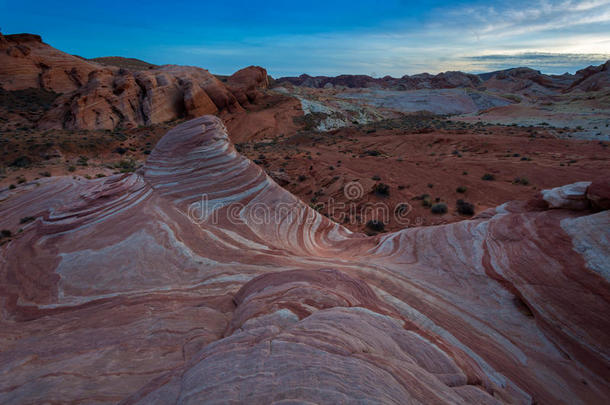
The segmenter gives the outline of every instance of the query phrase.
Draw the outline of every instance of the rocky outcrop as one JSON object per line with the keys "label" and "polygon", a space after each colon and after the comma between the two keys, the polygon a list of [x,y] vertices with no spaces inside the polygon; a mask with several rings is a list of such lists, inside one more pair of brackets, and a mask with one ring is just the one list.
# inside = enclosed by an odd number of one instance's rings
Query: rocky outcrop
{"label": "rocky outcrop", "polygon": [[580,90],[581,91],[598,91],[604,89],[610,88],[610,60],[603,64],[598,66],[590,66],[577,72],[576,72],[574,81],[566,91]]}
{"label": "rocky outcrop", "polygon": [[39,88],[59,93],[66,93],[76,90],[86,83],[90,73],[98,69],[99,65],[95,64],[65,53],[51,47],[43,42],[40,36],[31,34],[17,34],[15,35],[5,35],[0,43],[0,86],[6,90],[20,90],[30,88]]}
{"label": "rocky outcrop", "polygon": [[201,68],[180,66],[164,66],[157,69],[142,71],[132,71],[105,68],[92,72],[86,85],[74,92],[64,95],[57,100],[54,107],[43,118],[40,124],[41,128],[92,129],[113,129],[117,127],[130,127],[160,123],[184,117],[195,117],[207,114],[214,114],[224,109],[237,112],[241,107],[232,93],[213,75]]}
{"label": "rocky outcrop", "polygon": [[109,65],[105,66],[59,51],[42,42],[39,36],[27,34],[5,36],[0,43],[0,86],[7,90],[16,90],[36,88],[62,93],[53,106],[39,121],[40,128],[73,129],[110,129],[154,124],[182,118],[191,118],[207,114],[215,114],[221,111],[237,112],[242,110],[240,103],[246,104],[255,101],[260,90],[268,86],[267,72],[263,68],[251,66],[238,72],[229,78],[226,86],[206,70],[196,67],[167,65],[158,67],[151,65],[146,69],[129,70]]}
{"label": "rocky outcrop", "polygon": [[533,97],[547,96],[558,92],[563,89],[565,85],[565,81],[560,78],[543,74],[539,71],[524,67],[521,67],[494,72],[488,79],[483,82],[483,86],[487,89],[501,93],[514,94],[518,94]]}
{"label": "rocky outcrop", "polygon": [[590,201],[592,208],[599,210],[606,210],[610,209],[610,179],[600,179],[592,182],[589,186],[586,191],[586,198]]}
{"label": "rocky outcrop", "polygon": [[610,396],[610,385],[606,377],[609,364],[610,299],[609,268],[610,211],[550,209],[539,203],[509,203],[466,221],[369,237],[351,232],[314,211],[273,182],[261,169],[235,152],[219,118],[206,116],[176,126],[156,145],[144,167],[135,173],[90,180],[68,177],[49,178],[1,192],[0,228],[13,231],[0,244],[0,403],[76,402],[123,403],[299,402],[322,403],[378,402],[385,403],[600,403]]}
{"label": "rocky outcrop", "polygon": [[265,69],[257,66],[250,66],[236,72],[228,78],[226,84],[228,89],[233,93],[240,104],[245,105],[253,102],[260,97],[260,89],[266,89],[269,85],[269,81],[267,73]]}

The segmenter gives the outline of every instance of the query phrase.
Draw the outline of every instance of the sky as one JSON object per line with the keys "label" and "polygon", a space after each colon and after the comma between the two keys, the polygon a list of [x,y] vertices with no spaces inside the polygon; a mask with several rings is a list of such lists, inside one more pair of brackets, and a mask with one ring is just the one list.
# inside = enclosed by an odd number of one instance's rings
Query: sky
{"label": "sky", "polygon": [[101,56],[121,56],[138,58],[154,64],[175,64],[201,66],[216,74],[229,74],[248,65],[264,66],[272,76],[364,74],[380,77],[387,75],[396,77],[424,72],[435,73],[451,70],[479,73],[520,66],[526,66],[551,74],[571,73],[588,65],[603,63],[610,58],[610,0],[560,1],[523,0],[505,1],[459,0],[455,1],[428,0],[326,1],[310,0],[305,2],[268,0],[262,1],[114,1],[28,1],[0,0],[0,30],[5,34],[27,32],[41,35],[46,43],[66,52],[89,58]]}

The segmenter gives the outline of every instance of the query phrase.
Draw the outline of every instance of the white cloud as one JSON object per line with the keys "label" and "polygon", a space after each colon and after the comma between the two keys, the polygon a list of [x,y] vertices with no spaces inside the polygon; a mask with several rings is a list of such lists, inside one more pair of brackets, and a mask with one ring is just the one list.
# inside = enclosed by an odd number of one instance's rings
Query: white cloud
{"label": "white cloud", "polygon": [[[467,7],[432,10],[426,22],[401,27],[398,22],[390,29],[373,31],[341,33],[334,32],[303,35],[278,35],[242,42],[174,48],[174,52],[198,56],[197,63],[219,73],[230,73],[228,65],[234,70],[245,65],[254,63],[267,67],[273,75],[296,75],[302,73],[330,75],[343,74],[371,74],[400,76],[425,71],[433,73],[449,70],[474,71],[478,72],[525,65],[550,73],[572,72],[587,65],[601,63],[610,58],[610,1],[593,0],[585,1],[550,1],[539,0],[532,2],[501,3],[493,6]],[[214,66],[216,62],[225,66],[222,70]]]}

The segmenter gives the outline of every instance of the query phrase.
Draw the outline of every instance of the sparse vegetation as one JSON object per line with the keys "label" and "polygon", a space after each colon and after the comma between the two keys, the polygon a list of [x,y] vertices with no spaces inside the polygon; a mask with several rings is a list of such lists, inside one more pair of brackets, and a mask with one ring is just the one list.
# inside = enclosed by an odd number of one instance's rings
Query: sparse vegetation
{"label": "sparse vegetation", "polygon": [[456,188],[456,192],[461,193],[465,193],[467,190],[468,189],[464,186],[460,186]]}
{"label": "sparse vegetation", "polygon": [[527,178],[523,177],[516,177],[513,182],[514,184],[518,184],[526,186],[529,185],[529,181]]}
{"label": "sparse vegetation", "polygon": [[391,188],[386,184],[382,183],[378,183],[374,185],[373,190],[376,195],[383,196],[389,196],[390,192],[389,189]]}
{"label": "sparse vegetation", "polygon": [[458,199],[456,203],[457,212],[461,215],[465,215],[470,216],[474,214],[474,205],[461,199]]}
{"label": "sparse vegetation", "polygon": [[431,210],[432,213],[437,214],[443,214],[447,213],[448,209],[446,204],[442,203],[439,203],[432,205]]}
{"label": "sparse vegetation", "polygon": [[376,232],[383,232],[385,228],[385,224],[381,221],[377,220],[369,220],[366,225],[368,229],[369,229]]}
{"label": "sparse vegetation", "polygon": [[482,176],[482,180],[488,181],[492,181],[495,180],[495,176],[493,174],[487,173]]}
{"label": "sparse vegetation", "polygon": [[115,166],[115,168],[120,169],[118,170],[122,173],[134,172],[137,168],[137,162],[132,159],[126,159],[118,162]]}
{"label": "sparse vegetation", "polygon": [[10,166],[11,166],[19,168],[24,168],[29,167],[32,163],[31,159],[27,156],[20,156],[11,163]]}
{"label": "sparse vegetation", "polygon": [[35,220],[35,217],[29,216],[25,216],[27,217],[22,217],[20,220],[20,224],[23,224],[31,222]]}

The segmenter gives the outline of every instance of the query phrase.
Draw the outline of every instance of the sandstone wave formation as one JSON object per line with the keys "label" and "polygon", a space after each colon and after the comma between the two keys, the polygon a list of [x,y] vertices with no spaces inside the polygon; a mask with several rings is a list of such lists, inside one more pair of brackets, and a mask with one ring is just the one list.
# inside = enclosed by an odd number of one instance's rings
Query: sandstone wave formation
{"label": "sandstone wave formation", "polygon": [[8,91],[28,89],[40,89],[60,94],[51,109],[39,120],[38,125],[41,129],[105,129],[128,128],[165,122],[183,118],[192,118],[207,114],[215,114],[223,111],[238,112],[259,96],[258,90],[268,86],[267,72],[263,68],[251,66],[237,72],[224,83],[205,69],[188,66],[166,65],[145,70],[131,70],[101,64],[62,52],[44,43],[40,36],[30,34],[0,35],[0,87]]}
{"label": "sandstone wave formation", "polygon": [[0,371],[0,403],[355,403],[602,404],[610,395],[608,376],[610,353],[609,285],[610,233],[609,188],[607,182],[581,183],[547,191],[534,201],[508,203],[466,221],[437,227],[415,228],[371,237],[351,232],[313,210],[272,181],[260,168],[236,152],[219,118],[207,115],[174,127],[157,145],[139,172],[90,180],[68,177],[47,178],[1,194],[0,228],[13,231],[0,245]]}

